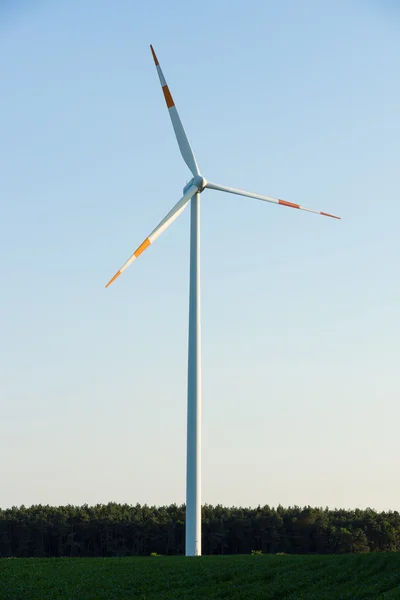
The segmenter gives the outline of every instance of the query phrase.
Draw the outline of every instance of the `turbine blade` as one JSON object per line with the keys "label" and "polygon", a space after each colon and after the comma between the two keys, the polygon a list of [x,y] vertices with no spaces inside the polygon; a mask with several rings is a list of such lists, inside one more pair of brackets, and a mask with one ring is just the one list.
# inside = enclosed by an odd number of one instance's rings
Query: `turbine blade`
{"label": "turbine blade", "polygon": [[158,74],[162,88],[169,113],[181,154],[185,162],[194,176],[199,175],[200,173],[195,157],[184,129],[171,94],[160,66],[156,55],[152,46],[150,45],[151,50]]}
{"label": "turbine blade", "polygon": [[307,208],[294,203],[289,202],[281,199],[278,199],[250,192],[234,188],[223,186],[209,182],[207,182],[205,187],[212,189],[225,192],[243,196],[258,199],[264,201],[289,207],[310,212],[321,215],[341,220],[341,217],[336,216],[328,213]]}
{"label": "turbine blade", "polygon": [[131,256],[109,281],[105,287],[109,287],[130,265],[137,258],[172,224],[183,211],[193,195],[198,191],[198,187],[192,184],[185,192],[182,198],[178,202],[157,226],[134,252]]}

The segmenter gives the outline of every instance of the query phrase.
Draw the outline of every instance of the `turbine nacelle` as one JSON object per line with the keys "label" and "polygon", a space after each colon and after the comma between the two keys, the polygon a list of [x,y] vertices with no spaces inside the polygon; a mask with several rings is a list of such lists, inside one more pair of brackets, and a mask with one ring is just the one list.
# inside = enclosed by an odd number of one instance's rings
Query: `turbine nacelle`
{"label": "turbine nacelle", "polygon": [[196,175],[192,180],[187,183],[183,190],[184,193],[193,185],[197,187],[200,193],[204,190],[207,185],[207,181],[204,177],[200,175]]}

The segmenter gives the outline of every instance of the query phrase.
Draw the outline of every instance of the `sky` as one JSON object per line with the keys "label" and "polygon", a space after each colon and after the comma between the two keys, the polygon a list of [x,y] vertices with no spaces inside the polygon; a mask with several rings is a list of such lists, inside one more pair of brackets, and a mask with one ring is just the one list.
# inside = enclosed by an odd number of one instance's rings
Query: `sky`
{"label": "sky", "polygon": [[328,0],[256,0],[232,4],[229,0],[132,2],[127,0],[2,1],[0,5],[0,271],[0,507],[118,502],[157,505],[185,502],[186,404],[189,250],[189,210],[106,291],[104,285],[177,201],[191,175],[179,153],[149,48],[153,44],[203,175],[211,181],[273,196],[343,217],[339,221],[214,191],[202,193],[202,340],[203,346],[202,503],[233,505],[299,505],[400,510],[399,452],[400,390],[399,376],[400,292],[399,264],[400,10],[394,1]]}

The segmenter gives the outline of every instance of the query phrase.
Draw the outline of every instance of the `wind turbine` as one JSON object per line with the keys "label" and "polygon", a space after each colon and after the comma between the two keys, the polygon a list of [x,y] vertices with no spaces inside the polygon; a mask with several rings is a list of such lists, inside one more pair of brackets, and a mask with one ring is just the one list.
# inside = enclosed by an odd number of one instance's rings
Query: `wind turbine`
{"label": "wind turbine", "polygon": [[193,177],[183,190],[183,196],[105,286],[110,286],[179,216],[191,200],[190,251],[189,329],[188,342],[187,426],[186,507],[186,556],[201,556],[201,550],[201,349],[200,298],[200,194],[207,188],[248,197],[337,219],[335,215],[306,208],[287,201],[209,182],[201,174],[166,81],[153,48],[150,46],[164,96],[181,154]]}

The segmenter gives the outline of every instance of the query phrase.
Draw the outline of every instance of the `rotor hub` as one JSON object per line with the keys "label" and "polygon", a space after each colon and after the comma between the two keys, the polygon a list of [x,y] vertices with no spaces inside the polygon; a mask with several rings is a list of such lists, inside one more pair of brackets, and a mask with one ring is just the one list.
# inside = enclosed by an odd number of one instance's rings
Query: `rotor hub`
{"label": "rotor hub", "polygon": [[185,186],[183,191],[186,192],[190,187],[190,186],[194,185],[198,188],[200,193],[204,190],[207,184],[207,180],[202,176],[200,175],[196,175],[193,179],[189,181],[187,185]]}

